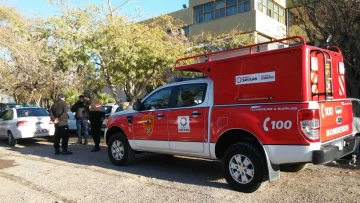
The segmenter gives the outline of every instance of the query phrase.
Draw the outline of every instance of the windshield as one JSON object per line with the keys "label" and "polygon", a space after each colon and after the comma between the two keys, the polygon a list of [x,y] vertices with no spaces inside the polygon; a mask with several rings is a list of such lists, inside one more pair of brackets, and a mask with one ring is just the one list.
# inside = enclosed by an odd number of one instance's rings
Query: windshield
{"label": "windshield", "polygon": [[19,109],[15,110],[17,111],[17,116],[20,117],[24,117],[41,116],[49,116],[48,112],[45,109],[41,108],[21,108],[23,109]]}
{"label": "windshield", "polygon": [[103,106],[104,108],[105,114],[111,114],[112,108],[112,106]]}

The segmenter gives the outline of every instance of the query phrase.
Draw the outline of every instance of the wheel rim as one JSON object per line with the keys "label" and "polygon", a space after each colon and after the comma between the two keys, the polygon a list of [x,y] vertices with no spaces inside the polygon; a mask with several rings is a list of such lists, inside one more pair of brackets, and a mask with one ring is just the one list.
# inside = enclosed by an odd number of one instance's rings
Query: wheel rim
{"label": "wheel rim", "polygon": [[254,176],[254,167],[250,159],[247,157],[241,154],[236,154],[238,155],[234,155],[230,160],[229,165],[229,170],[232,177],[235,181],[241,184],[247,184],[252,181],[252,180]]}
{"label": "wheel rim", "polygon": [[119,140],[115,140],[112,144],[111,149],[112,155],[115,160],[122,160],[124,156],[124,146]]}

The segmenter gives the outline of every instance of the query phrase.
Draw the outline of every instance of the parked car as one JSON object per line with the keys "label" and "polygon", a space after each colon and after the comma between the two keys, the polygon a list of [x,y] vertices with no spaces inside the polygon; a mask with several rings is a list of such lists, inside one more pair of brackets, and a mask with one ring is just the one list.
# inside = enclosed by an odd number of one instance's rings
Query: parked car
{"label": "parked car", "polygon": [[[106,126],[107,121],[110,115],[111,115],[117,112],[123,111],[123,109],[116,104],[112,104],[108,103],[110,104],[101,105],[104,107],[105,114],[105,118],[102,125],[101,131],[104,131]],[[124,102],[124,104],[128,106],[131,103],[127,102]]]}
{"label": "parked car", "polygon": [[[353,135],[356,136],[360,136],[360,99],[352,98],[348,98],[350,99],[352,103],[353,115],[353,125],[352,123],[353,129]],[[360,144],[357,149],[357,153],[360,157]]]}
{"label": "parked car", "polygon": [[68,130],[72,131],[76,131],[77,129],[75,116],[73,112],[69,112],[67,113],[69,118],[68,121]]}
{"label": "parked car", "polygon": [[26,138],[43,137],[47,137],[49,138],[54,135],[54,124],[51,122],[49,114],[44,108],[34,107],[26,107],[24,108],[10,108],[6,110],[0,114],[0,137],[8,138],[8,142],[10,146],[14,146],[17,142],[18,139]]}

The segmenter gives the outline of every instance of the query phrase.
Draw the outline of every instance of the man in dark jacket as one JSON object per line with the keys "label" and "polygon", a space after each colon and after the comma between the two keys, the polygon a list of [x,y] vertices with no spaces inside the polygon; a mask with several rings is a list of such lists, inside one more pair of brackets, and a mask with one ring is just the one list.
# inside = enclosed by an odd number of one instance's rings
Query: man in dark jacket
{"label": "man in dark jacket", "polygon": [[99,147],[100,141],[100,133],[102,125],[102,123],[105,118],[105,112],[103,106],[95,99],[93,94],[90,94],[90,103],[91,101],[89,108],[89,122],[91,125],[91,134],[93,138],[95,145],[91,152],[95,152],[100,150],[100,145]]}
{"label": "man in dark jacket", "polygon": [[77,133],[78,139],[77,144],[82,144],[82,137],[84,137],[84,145],[87,145],[88,143],[88,118],[89,105],[83,100],[85,99],[83,95],[80,95],[79,98],[78,102],[77,102],[72,106],[71,111],[74,112],[75,112],[76,123],[77,129]]}
{"label": "man in dark jacket", "polygon": [[63,148],[62,154],[65,155],[69,155],[73,153],[69,151],[68,150],[68,143],[69,137],[67,131],[68,125],[67,120],[68,122],[68,114],[67,116],[68,109],[68,105],[65,101],[65,95],[59,93],[58,97],[58,101],[57,101],[52,105],[49,113],[51,118],[51,121],[53,121],[55,125],[54,145],[55,151],[55,155],[61,154],[60,153],[59,147],[60,142],[60,139],[62,139],[62,150]]}

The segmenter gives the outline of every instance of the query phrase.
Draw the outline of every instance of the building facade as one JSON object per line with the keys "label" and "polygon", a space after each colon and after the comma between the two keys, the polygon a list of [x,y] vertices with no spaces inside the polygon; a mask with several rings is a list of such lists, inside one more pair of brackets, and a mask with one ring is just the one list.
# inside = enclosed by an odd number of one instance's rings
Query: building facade
{"label": "building facade", "polygon": [[245,33],[252,33],[255,37],[255,43],[265,42],[274,39],[283,38],[290,35],[289,23],[293,22],[294,16],[288,8],[292,6],[291,0],[189,0],[187,8],[167,14],[175,18],[182,20],[187,26],[183,28],[186,35],[191,39],[191,37],[199,35],[205,32],[210,32],[214,34],[218,34],[230,31],[236,29]]}

